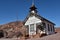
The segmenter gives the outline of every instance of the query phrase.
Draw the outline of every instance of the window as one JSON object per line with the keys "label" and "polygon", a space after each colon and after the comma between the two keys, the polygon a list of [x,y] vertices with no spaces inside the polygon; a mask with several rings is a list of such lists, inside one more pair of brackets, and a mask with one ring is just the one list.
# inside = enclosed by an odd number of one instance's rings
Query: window
{"label": "window", "polygon": [[50,28],[48,23],[48,31],[50,31]]}
{"label": "window", "polygon": [[44,28],[46,28],[46,24],[44,22],[43,24]]}
{"label": "window", "polygon": [[52,25],[50,25],[51,30],[52,32]]}
{"label": "window", "polygon": [[31,24],[30,27],[30,32],[34,31],[34,24]]}
{"label": "window", "polygon": [[53,31],[55,31],[54,26],[53,27]]}

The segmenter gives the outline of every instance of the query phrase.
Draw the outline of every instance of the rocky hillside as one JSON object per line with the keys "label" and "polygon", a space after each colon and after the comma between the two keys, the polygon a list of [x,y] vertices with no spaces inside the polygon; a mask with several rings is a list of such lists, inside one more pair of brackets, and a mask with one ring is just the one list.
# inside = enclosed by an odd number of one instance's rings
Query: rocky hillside
{"label": "rocky hillside", "polygon": [[16,22],[11,22],[7,24],[1,25],[0,26],[0,31],[6,35],[3,37],[10,38],[16,37],[23,36],[23,34],[24,34],[26,29],[23,25],[23,22],[19,21],[14,21]]}

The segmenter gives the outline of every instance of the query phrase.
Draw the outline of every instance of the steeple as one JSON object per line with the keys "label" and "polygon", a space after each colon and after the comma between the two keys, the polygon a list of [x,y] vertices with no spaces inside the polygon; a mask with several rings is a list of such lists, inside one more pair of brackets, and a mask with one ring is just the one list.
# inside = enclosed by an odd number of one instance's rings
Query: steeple
{"label": "steeple", "polygon": [[30,8],[31,12],[33,10],[36,10],[37,9],[33,3],[32,6]]}
{"label": "steeple", "polygon": [[35,2],[36,1],[32,0],[32,7],[31,5],[30,10],[36,10],[37,8],[35,6]]}
{"label": "steeple", "polygon": [[30,13],[35,15],[37,13],[37,9],[36,11],[37,7],[36,9],[34,0],[32,0],[32,6],[30,8]]}

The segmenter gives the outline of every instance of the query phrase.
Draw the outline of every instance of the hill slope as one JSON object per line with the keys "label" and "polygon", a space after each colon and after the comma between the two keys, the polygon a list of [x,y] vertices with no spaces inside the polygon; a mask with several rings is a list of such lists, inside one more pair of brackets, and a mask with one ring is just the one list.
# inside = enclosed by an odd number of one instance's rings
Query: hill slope
{"label": "hill slope", "polygon": [[[17,22],[11,22],[0,26],[0,34],[2,32],[2,33],[6,35],[6,36],[3,37],[8,38],[19,37],[23,35],[25,31],[25,27],[23,26],[23,22],[19,21],[15,21]],[[2,35],[0,35],[0,36],[1,36]]]}

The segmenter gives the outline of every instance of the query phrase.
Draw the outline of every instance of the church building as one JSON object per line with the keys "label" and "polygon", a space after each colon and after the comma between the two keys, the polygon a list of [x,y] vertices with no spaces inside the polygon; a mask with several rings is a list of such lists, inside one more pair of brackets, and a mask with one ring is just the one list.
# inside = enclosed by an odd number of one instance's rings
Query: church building
{"label": "church building", "polygon": [[30,10],[28,15],[25,19],[24,21],[24,25],[27,29],[27,31],[26,31],[28,35],[32,35],[41,34],[47,34],[48,35],[56,33],[55,32],[54,25],[56,25],[52,22],[46,19],[38,14],[37,9],[34,4],[30,7]]}

